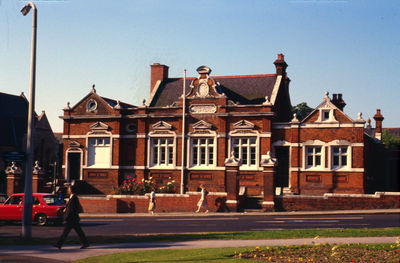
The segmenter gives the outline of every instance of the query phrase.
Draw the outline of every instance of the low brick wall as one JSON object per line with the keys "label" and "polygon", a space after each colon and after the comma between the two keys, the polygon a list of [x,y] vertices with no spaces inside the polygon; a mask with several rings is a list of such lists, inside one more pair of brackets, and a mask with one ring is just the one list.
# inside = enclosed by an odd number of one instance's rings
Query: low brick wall
{"label": "low brick wall", "polygon": [[275,196],[275,209],[278,211],[321,211],[334,210],[381,209],[387,209],[400,208],[400,192],[377,192],[374,194],[337,194],[327,193],[322,196],[307,196],[301,195],[279,196]]}
{"label": "low brick wall", "polygon": [[[321,196],[290,195],[282,196],[275,196],[275,211],[317,211],[340,210],[389,209],[400,208],[400,193],[378,192],[374,194],[337,194],[327,193]],[[143,213],[147,212],[149,199],[149,195],[147,194],[142,196],[138,195],[126,195],[80,196],[80,201],[85,213]],[[197,208],[197,203],[200,198],[200,192],[189,192],[185,194],[156,194],[156,212],[160,213],[165,212],[194,212]],[[210,193],[207,197],[210,212],[229,212],[226,206],[226,193]]]}
{"label": "low brick wall", "polygon": [[[80,196],[79,199],[85,213],[141,213],[148,212],[149,194],[144,195],[118,195],[96,196]],[[189,192],[185,194],[156,194],[156,212],[194,212],[197,208],[197,203],[200,198],[200,192]],[[210,213],[211,212],[227,212],[226,203],[226,193],[208,193],[207,198]]]}

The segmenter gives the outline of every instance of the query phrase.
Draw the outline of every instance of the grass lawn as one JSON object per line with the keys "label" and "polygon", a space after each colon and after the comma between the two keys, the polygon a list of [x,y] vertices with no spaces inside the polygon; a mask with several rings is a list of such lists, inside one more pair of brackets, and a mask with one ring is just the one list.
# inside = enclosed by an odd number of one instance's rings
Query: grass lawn
{"label": "grass lawn", "polygon": [[182,263],[191,262],[270,262],[311,262],[315,263],[346,262],[356,262],[369,263],[373,262],[390,263],[400,262],[400,248],[399,244],[374,244],[370,245],[366,244],[359,245],[355,244],[339,245],[325,245],[317,244],[313,246],[285,246],[279,247],[233,248],[197,249],[188,250],[184,249],[180,250],[152,250],[123,253],[100,256],[83,259],[74,262],[77,263],[97,263],[140,262],[145,263],[178,262]]}
{"label": "grass lawn", "polygon": [[[276,239],[303,238],[319,236],[322,237],[361,237],[396,236],[400,236],[400,227],[395,228],[359,229],[309,229],[287,230],[252,231],[240,232],[214,233],[196,233],[174,234],[142,235],[108,236],[88,236],[90,244],[130,243],[139,242],[176,241],[207,240],[225,240]],[[0,245],[26,245],[49,244],[54,244],[57,239],[55,238],[43,238],[33,237],[29,242],[17,237],[11,238],[4,237],[0,239]],[[77,237],[69,237],[66,242],[68,244],[79,244],[80,242]]]}

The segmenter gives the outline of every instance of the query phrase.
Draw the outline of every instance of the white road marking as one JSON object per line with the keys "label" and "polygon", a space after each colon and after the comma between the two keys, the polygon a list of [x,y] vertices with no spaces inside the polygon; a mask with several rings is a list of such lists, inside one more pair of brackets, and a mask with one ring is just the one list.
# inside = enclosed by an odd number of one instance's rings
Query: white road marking
{"label": "white road marking", "polygon": [[93,219],[84,218],[86,219],[81,219],[81,221],[86,222],[105,222],[103,221],[110,222],[117,222],[124,221],[124,219],[116,219],[100,218],[96,219],[92,218]]}
{"label": "white road marking", "polygon": [[324,218],[304,217],[278,217],[274,219],[281,220],[361,220],[365,218],[363,217],[328,217]]}
{"label": "white road marking", "polygon": [[284,223],[287,221],[282,221],[275,220],[271,221],[256,221],[256,223]]}
{"label": "white road marking", "polygon": [[198,217],[194,218],[160,218],[155,220],[158,221],[192,221],[205,220],[209,221],[218,220],[224,221],[233,220],[238,220],[241,218],[215,218],[201,217]]}

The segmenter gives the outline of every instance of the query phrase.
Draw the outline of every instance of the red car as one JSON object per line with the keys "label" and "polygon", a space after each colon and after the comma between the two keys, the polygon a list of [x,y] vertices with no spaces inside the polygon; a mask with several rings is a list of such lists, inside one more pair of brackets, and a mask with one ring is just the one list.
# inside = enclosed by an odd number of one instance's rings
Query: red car
{"label": "red car", "polygon": [[[47,222],[52,221],[58,223],[63,223],[63,210],[65,207],[65,203],[57,198],[55,195],[47,193],[33,193],[32,196],[33,197],[32,202],[33,205],[32,210],[32,221],[37,223],[39,225],[45,225]],[[18,193],[10,196],[7,201],[0,205],[0,221],[22,221],[23,211],[23,201],[24,193]]]}

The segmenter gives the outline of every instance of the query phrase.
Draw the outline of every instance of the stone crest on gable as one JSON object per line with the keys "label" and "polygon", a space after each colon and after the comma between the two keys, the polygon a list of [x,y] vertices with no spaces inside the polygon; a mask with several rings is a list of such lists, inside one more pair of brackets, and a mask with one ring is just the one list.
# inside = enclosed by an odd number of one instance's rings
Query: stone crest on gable
{"label": "stone crest on gable", "polygon": [[191,90],[187,97],[190,98],[210,98],[219,97],[223,96],[216,91],[216,87],[217,85],[213,78],[209,77],[210,72],[211,74],[211,70],[209,67],[205,66],[201,66],[197,68],[197,71],[200,75],[195,79],[191,82],[190,86]]}

